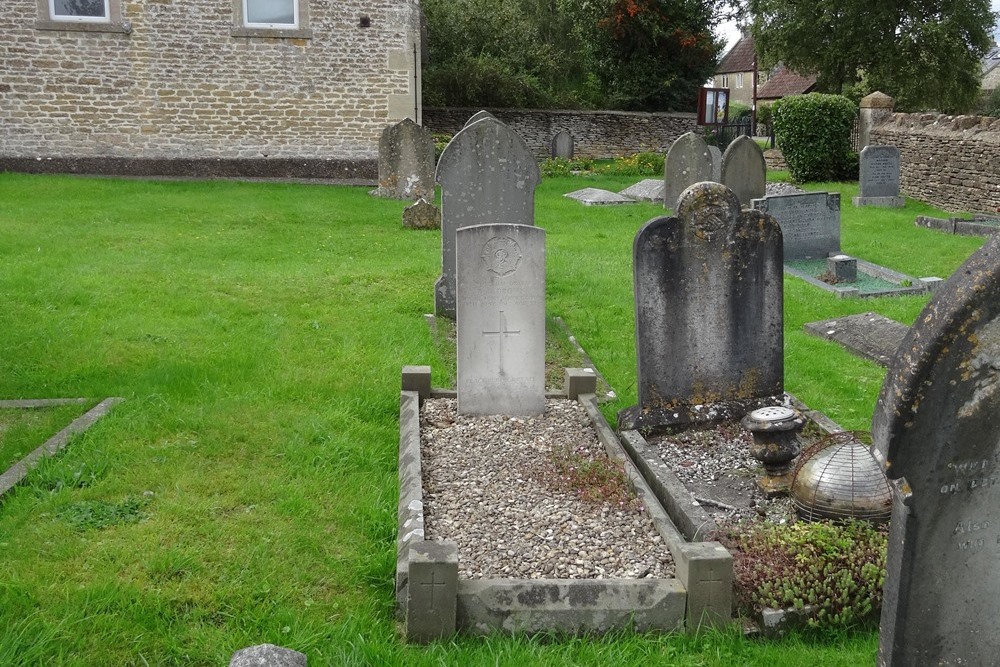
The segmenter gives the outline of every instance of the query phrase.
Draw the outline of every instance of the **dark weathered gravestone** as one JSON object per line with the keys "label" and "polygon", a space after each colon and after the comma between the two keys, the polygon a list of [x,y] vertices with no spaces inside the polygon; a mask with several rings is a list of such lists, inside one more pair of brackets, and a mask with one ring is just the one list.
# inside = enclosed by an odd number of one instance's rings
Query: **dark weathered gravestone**
{"label": "dark weathered gravestone", "polygon": [[485,118],[467,126],[454,136],[440,157],[436,177],[441,186],[442,272],[435,287],[435,314],[455,318],[455,236],[457,228],[483,224],[503,223],[534,225],[534,191],[540,181],[540,173],[535,159],[520,136],[494,118]]}
{"label": "dark weathered gravestone", "polygon": [[463,127],[467,127],[478,121],[489,118],[490,119],[496,119],[494,115],[487,111],[482,110],[472,115],[469,119],[468,119]]}
{"label": "dark weathered gravestone", "polygon": [[783,392],[783,280],[781,231],[775,219],[759,211],[742,211],[734,193],[718,183],[699,183],[682,193],[677,216],[652,219],[637,234],[634,241],[634,267],[638,405],[619,414],[620,428],[653,428],[667,424],[722,418],[721,411],[739,410]]}
{"label": "dark weathered gravestone", "polygon": [[422,198],[404,209],[402,218],[403,228],[427,230],[440,229],[440,212],[436,206]]}
{"label": "dark weathered gravestone", "polygon": [[873,416],[873,448],[893,483],[894,497],[880,634],[878,665],[994,665],[1000,655],[1000,364],[1000,238],[993,237],[939,288],[908,334],[889,367]]}
{"label": "dark weathered gravestone", "polygon": [[742,206],[749,206],[753,199],[764,197],[766,190],[766,164],[761,147],[752,139],[745,135],[739,137],[729,144],[722,157],[721,174],[721,182],[733,191]]}
{"label": "dark weathered gravestone", "polygon": [[457,317],[456,321],[458,410],[460,414],[479,415],[538,415],[545,409],[545,230],[534,226],[503,224],[494,224],[460,228],[457,232]]}
{"label": "dark weathered gravestone", "polygon": [[900,155],[897,147],[891,146],[870,145],[863,149],[860,156],[859,187],[859,196],[853,199],[854,206],[895,207],[905,206],[905,198],[900,196]]}
{"label": "dark weathered gravestone", "polygon": [[574,156],[574,141],[572,136],[568,131],[564,130],[556,134],[552,139],[551,152],[551,157],[555,158],[572,159]]}
{"label": "dark weathered gravestone", "polygon": [[706,143],[700,136],[692,132],[687,132],[674,141],[666,155],[664,170],[664,207],[673,211],[677,205],[678,197],[690,186],[699,182],[712,180],[712,159]]}
{"label": "dark weathered gravestone", "polygon": [[431,133],[408,118],[385,129],[380,137],[378,163],[378,187],[372,194],[382,197],[407,200],[414,200],[422,198],[434,198],[434,166],[435,156],[434,145]]}
{"label": "dark weathered gravestone", "polygon": [[784,260],[789,260],[825,258],[831,253],[840,253],[840,193],[820,193],[799,194],[770,196],[752,200],[750,207],[770,214],[776,219],[781,227],[784,245]]}

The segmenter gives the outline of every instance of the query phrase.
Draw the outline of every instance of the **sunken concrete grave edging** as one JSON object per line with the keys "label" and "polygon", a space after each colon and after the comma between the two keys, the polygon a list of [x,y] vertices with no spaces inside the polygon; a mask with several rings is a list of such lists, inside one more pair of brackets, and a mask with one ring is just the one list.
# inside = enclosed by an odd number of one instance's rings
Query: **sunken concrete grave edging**
{"label": "sunken concrete grave edging", "polygon": [[396,579],[397,616],[407,641],[424,642],[447,637],[457,632],[473,634],[562,632],[567,633],[601,633],[617,629],[641,631],[674,631],[706,624],[723,624],[731,620],[733,558],[722,545],[712,542],[687,542],[632,462],[597,408],[596,375],[581,369],[566,369],[566,391],[558,397],[578,400],[585,407],[598,437],[611,459],[623,465],[630,482],[672,555],[676,571],[675,579],[490,579],[468,580],[458,578],[458,549],[454,542],[425,540],[420,445],[420,404],[423,399],[453,397],[456,392],[432,390],[430,366],[404,366],[400,403],[399,496]]}
{"label": "sunken concrete grave edging", "polygon": [[[86,431],[105,415],[124,398],[110,397],[103,400],[94,407],[73,421],[0,475],[0,498],[9,491],[27,476],[30,471],[45,457],[54,455],[65,448],[73,436]],[[66,405],[89,402],[84,398],[77,399],[46,399],[8,400],[0,401],[0,408],[31,409]]]}
{"label": "sunken concrete grave edging", "polygon": [[949,234],[971,236],[990,236],[1000,233],[1000,221],[994,216],[975,216],[971,219],[953,217],[945,219],[927,216],[917,216],[914,224],[918,227],[938,230]]}
{"label": "sunken concrete grave edging", "polygon": [[850,283],[829,284],[804,271],[798,269],[786,263],[784,267],[784,272],[799,278],[817,287],[836,294],[841,298],[896,296],[926,293],[934,288],[938,279],[934,278],[924,279],[916,278],[858,258],[851,258],[856,260],[858,273],[893,284],[896,287],[867,291],[862,291]]}

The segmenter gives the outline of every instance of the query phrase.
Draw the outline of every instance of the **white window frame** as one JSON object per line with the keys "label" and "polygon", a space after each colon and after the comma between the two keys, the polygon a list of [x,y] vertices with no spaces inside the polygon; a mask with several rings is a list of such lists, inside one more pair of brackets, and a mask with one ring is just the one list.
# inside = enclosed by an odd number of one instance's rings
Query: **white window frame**
{"label": "white window frame", "polygon": [[101,23],[108,24],[112,22],[112,0],[103,0],[104,8],[104,15],[100,17],[94,16],[79,16],[60,14],[56,14],[56,0],[47,0],[49,16],[50,20],[57,22],[74,23]]}
{"label": "white window frame", "polygon": [[298,30],[300,25],[300,6],[301,0],[291,0],[293,12],[293,23],[256,23],[250,22],[248,18],[249,14],[248,4],[249,0],[241,0],[242,4],[242,12],[243,26],[247,28],[256,29],[293,30]]}
{"label": "white window frame", "polygon": [[744,84],[744,74],[741,72],[736,74],[736,87],[739,88],[743,88]]}

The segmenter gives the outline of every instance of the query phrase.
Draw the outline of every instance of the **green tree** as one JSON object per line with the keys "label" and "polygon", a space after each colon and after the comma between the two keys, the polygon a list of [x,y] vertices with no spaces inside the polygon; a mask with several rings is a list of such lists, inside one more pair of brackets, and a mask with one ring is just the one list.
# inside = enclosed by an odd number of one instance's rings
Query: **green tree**
{"label": "green tree", "polygon": [[817,88],[822,91],[839,93],[865,79],[872,90],[878,89],[896,98],[898,107],[913,110],[933,108],[948,112],[967,111],[975,101],[979,83],[979,63],[988,48],[995,19],[988,0],[822,0],[811,2],[796,0],[748,0],[747,9],[762,66],[767,67],[781,61],[793,70],[818,75]]}

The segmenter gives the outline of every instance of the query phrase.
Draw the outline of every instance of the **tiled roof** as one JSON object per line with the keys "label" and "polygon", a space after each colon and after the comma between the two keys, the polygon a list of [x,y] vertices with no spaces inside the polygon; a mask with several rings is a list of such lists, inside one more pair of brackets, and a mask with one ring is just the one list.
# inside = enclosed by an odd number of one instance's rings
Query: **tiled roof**
{"label": "tiled roof", "polygon": [[787,96],[808,93],[816,84],[816,75],[803,76],[782,66],[757,91],[757,100],[779,99]]}
{"label": "tiled roof", "polygon": [[754,70],[754,39],[750,36],[743,36],[734,45],[722,58],[716,70],[716,74],[724,74],[740,72],[749,72]]}
{"label": "tiled roof", "polygon": [[993,46],[983,59],[981,64],[982,68],[982,73],[986,74],[1000,63],[1000,47]]}

